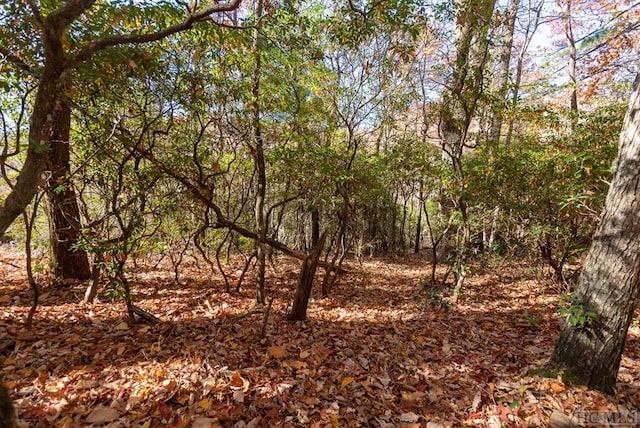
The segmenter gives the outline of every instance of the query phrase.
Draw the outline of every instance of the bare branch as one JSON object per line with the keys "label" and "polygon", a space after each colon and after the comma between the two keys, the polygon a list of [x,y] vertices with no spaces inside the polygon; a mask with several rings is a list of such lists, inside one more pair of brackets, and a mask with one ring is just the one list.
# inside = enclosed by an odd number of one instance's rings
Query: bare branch
{"label": "bare branch", "polygon": [[181,22],[177,24],[156,32],[144,34],[125,34],[107,37],[94,41],[85,47],[76,55],[68,61],[67,66],[74,67],[82,63],[91,57],[95,53],[100,50],[113,46],[125,44],[139,44],[157,41],[177,33],[190,29],[196,23],[206,19],[211,15],[215,13],[230,11],[235,9],[240,5],[242,0],[231,0],[230,2],[222,3],[216,3],[206,8],[191,13]]}

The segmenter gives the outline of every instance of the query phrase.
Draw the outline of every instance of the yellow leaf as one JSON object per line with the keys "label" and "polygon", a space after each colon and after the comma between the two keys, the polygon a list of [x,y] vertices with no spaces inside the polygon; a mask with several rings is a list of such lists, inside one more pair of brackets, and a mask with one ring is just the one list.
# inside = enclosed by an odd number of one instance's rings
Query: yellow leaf
{"label": "yellow leaf", "polygon": [[1,297],[0,298],[0,303],[9,303],[11,300],[12,299],[8,296],[3,296]]}
{"label": "yellow leaf", "polygon": [[352,377],[346,377],[342,380],[341,384],[341,388],[345,388],[347,385],[351,384],[354,380],[354,378]]}
{"label": "yellow leaf", "polygon": [[363,381],[360,383],[363,388],[364,388],[366,392],[372,395],[374,395],[374,392],[370,386],[370,385],[367,381]]}
{"label": "yellow leaf", "polygon": [[301,351],[299,357],[301,359],[305,359],[309,357],[310,356],[310,352],[305,350],[303,351]]}
{"label": "yellow leaf", "polygon": [[28,378],[35,374],[34,370],[31,368],[28,367],[23,369],[18,373],[20,373],[22,377]]}
{"label": "yellow leaf", "polygon": [[290,360],[285,363],[288,365],[288,366],[297,370],[299,370],[307,367],[307,363],[303,361],[291,360]]}
{"label": "yellow leaf", "polygon": [[212,400],[209,398],[204,398],[198,403],[198,407],[205,411],[209,409],[212,405]]}
{"label": "yellow leaf", "polygon": [[122,343],[118,343],[116,347],[118,357],[119,356],[121,356],[124,352],[126,348],[126,344]]}
{"label": "yellow leaf", "polygon": [[549,385],[551,390],[555,393],[559,393],[564,391],[565,389],[564,385],[561,384],[556,382],[550,382]]}
{"label": "yellow leaf", "polygon": [[270,346],[268,349],[268,353],[275,358],[283,358],[285,357],[287,353],[285,349],[285,348],[277,346]]}

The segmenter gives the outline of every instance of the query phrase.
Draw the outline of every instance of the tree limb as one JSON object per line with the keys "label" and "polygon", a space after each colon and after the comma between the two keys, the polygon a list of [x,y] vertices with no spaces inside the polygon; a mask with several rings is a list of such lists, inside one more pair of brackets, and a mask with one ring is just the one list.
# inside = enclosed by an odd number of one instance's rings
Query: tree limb
{"label": "tree limb", "polygon": [[48,15],[45,20],[48,25],[54,29],[56,36],[60,37],[70,24],[92,6],[97,0],[67,0],[55,10]]}
{"label": "tree limb", "polygon": [[141,44],[160,40],[172,35],[189,29],[196,23],[205,19],[214,13],[230,11],[235,9],[240,5],[242,0],[233,0],[223,3],[215,3],[208,7],[191,13],[181,22],[162,30],[156,32],[143,34],[124,34],[106,37],[97,40],[89,44],[82,49],[72,58],[67,63],[67,67],[75,67],[85,61],[98,51],[113,46],[125,44]]}
{"label": "tree limb", "polygon": [[32,69],[30,65],[4,47],[0,45],[0,54],[8,63],[12,64],[19,69],[35,77],[39,77],[34,74]]}

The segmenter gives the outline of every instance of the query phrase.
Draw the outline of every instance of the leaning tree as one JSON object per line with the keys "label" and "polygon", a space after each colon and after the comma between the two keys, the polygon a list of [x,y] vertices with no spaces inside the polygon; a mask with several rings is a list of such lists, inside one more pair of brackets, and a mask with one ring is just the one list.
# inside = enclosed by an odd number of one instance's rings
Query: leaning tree
{"label": "leaning tree", "polygon": [[[127,1],[102,2],[95,0],[70,0],[49,2],[27,1],[7,2],[1,9],[3,30],[0,34],[0,63],[10,64],[16,72],[32,74],[38,82],[29,122],[28,141],[25,158],[17,178],[10,184],[11,190],[0,205],[0,237],[33,199],[39,186],[51,189],[49,200],[50,223],[55,230],[52,236],[58,245],[53,245],[55,262],[68,264],[58,273],[66,277],[85,276],[89,269],[86,254],[75,252],[77,256],[70,258],[79,230],[78,210],[73,188],[69,183],[69,133],[71,125],[71,108],[74,101],[73,78],[78,67],[89,62],[98,52],[126,45],[137,45],[157,41],[191,28],[199,22],[213,20],[212,15],[236,9],[242,1],[212,2],[201,8],[186,6],[178,0],[174,7],[165,3],[134,4]],[[119,61],[130,61],[124,56],[120,56]]]}

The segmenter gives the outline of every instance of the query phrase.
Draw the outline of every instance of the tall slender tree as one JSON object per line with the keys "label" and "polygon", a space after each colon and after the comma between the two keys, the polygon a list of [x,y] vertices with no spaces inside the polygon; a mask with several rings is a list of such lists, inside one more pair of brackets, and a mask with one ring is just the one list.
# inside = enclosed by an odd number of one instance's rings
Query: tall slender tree
{"label": "tall slender tree", "polygon": [[576,41],[573,29],[572,6],[572,0],[557,0],[557,4],[560,9],[561,18],[564,26],[565,38],[568,50],[568,71],[570,82],[570,112],[574,115],[574,119],[577,119],[578,110],[577,83],[578,85],[577,72],[577,52]]}
{"label": "tall slender tree", "polygon": [[255,19],[253,49],[254,65],[251,91],[252,97],[251,101],[252,143],[250,148],[254,161],[256,176],[254,211],[257,237],[256,244],[256,301],[260,304],[265,303],[265,298],[266,250],[267,226],[265,212],[266,186],[266,171],[264,143],[261,126],[260,93],[261,71],[261,23],[263,12],[262,0],[256,0],[255,7]]}
{"label": "tall slender tree", "polygon": [[[488,34],[496,0],[485,0],[478,2],[467,0],[461,0],[456,3],[456,22],[457,26],[456,53],[451,76],[441,102],[438,129],[440,135],[443,154],[452,164],[459,187],[459,195],[454,202],[463,222],[460,243],[460,251],[465,251],[470,239],[470,228],[467,203],[464,196],[464,173],[462,163],[462,156],[465,149],[470,146],[469,133],[479,102],[484,90],[484,77],[488,56]],[[460,274],[459,280],[464,280],[464,274]]]}

